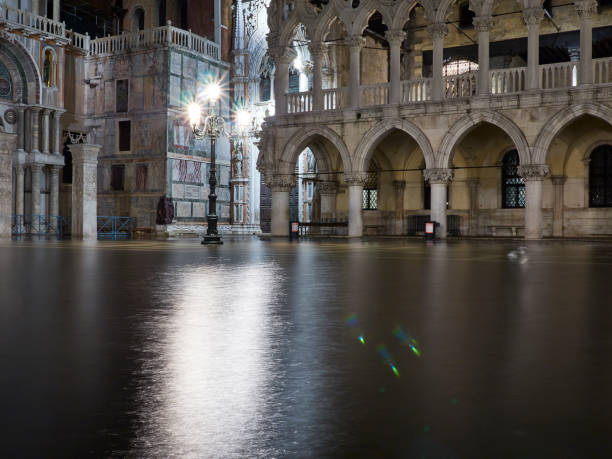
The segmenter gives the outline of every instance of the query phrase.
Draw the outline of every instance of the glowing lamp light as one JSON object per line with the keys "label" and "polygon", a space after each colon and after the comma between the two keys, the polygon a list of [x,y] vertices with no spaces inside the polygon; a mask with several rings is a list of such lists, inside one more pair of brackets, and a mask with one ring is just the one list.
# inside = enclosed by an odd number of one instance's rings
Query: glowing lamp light
{"label": "glowing lamp light", "polygon": [[194,102],[195,103],[191,103],[188,107],[188,114],[191,126],[195,126],[199,125],[201,117],[201,109],[200,105]]}
{"label": "glowing lamp light", "polygon": [[237,110],[235,115],[236,125],[241,129],[245,129],[249,127],[251,120],[251,116],[247,109],[240,109],[238,110]]}
{"label": "glowing lamp light", "polygon": [[216,83],[209,83],[205,89],[205,94],[208,99],[212,102],[214,103],[215,102],[220,98],[221,94],[221,87]]}

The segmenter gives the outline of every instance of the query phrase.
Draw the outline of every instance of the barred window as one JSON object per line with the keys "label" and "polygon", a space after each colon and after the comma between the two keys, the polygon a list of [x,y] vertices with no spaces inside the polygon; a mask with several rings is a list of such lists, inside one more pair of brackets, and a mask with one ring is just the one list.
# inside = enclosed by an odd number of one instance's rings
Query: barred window
{"label": "barred window", "polygon": [[378,207],[378,170],[374,161],[371,161],[368,170],[366,182],[364,186],[363,193],[363,210],[376,210]]}
{"label": "barred window", "polygon": [[511,150],[503,157],[502,172],[502,208],[525,208],[525,187],[523,179],[518,175],[519,157],[517,150]]}
{"label": "barred window", "polygon": [[602,145],[593,150],[590,157],[589,168],[589,207],[612,207],[612,145]]}

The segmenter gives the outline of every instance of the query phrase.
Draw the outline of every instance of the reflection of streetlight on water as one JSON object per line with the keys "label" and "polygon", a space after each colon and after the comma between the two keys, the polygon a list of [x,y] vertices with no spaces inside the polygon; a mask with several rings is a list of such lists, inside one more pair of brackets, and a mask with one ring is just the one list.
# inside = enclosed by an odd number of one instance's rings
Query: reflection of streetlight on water
{"label": "reflection of streetlight on water", "polygon": [[234,119],[236,129],[234,133],[227,132],[224,118],[215,112],[215,105],[220,100],[222,93],[220,85],[216,83],[210,83],[205,88],[202,94],[203,98],[207,100],[210,106],[210,113],[202,118],[202,106],[196,102],[191,103],[187,108],[188,115],[193,134],[199,140],[210,136],[211,144],[211,156],[209,180],[210,191],[207,218],[208,228],[201,244],[222,244],[222,240],[217,227],[218,218],[216,214],[216,203],[217,197],[215,192],[216,180],[216,160],[215,149],[216,139],[221,136],[237,139],[242,139],[254,134],[255,129],[251,114],[248,110],[242,107],[235,110]]}

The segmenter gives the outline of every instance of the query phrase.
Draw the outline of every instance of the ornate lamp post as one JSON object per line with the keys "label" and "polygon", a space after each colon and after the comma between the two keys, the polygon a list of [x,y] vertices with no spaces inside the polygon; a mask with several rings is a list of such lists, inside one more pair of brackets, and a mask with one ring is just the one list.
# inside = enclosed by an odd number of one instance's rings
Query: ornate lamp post
{"label": "ornate lamp post", "polygon": [[202,240],[202,244],[222,244],[223,242],[217,228],[216,202],[217,198],[215,191],[216,179],[216,166],[215,145],[217,137],[227,134],[225,130],[225,121],[222,116],[216,114],[214,108],[221,95],[221,90],[218,84],[211,83],[206,87],[205,94],[211,105],[211,112],[202,120],[202,109],[200,105],[196,103],[191,104],[188,109],[191,127],[195,137],[198,139],[202,139],[208,136],[211,140],[211,158],[209,180],[210,187],[207,220],[208,225],[206,234]]}

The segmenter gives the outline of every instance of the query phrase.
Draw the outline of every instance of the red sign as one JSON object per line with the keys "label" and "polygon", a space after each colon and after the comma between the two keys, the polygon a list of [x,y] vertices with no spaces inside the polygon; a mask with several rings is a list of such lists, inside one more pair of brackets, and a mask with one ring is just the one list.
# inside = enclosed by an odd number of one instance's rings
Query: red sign
{"label": "red sign", "polygon": [[426,222],[425,225],[425,233],[428,234],[433,234],[434,232],[434,223],[432,222]]}
{"label": "red sign", "polygon": [[295,233],[299,232],[299,223],[297,222],[292,222],[291,227],[291,231]]}

